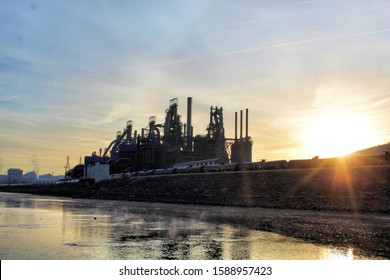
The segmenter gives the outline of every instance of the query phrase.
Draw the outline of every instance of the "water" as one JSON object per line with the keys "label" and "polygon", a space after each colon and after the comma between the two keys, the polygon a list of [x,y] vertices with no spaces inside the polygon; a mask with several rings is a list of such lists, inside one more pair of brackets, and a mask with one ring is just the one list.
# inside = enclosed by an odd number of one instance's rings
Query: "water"
{"label": "water", "polygon": [[349,248],[336,248],[318,245],[273,233],[252,230],[227,224],[217,220],[209,222],[202,218],[209,212],[215,211],[216,207],[167,204],[159,204],[98,200],[83,200],[22,194],[0,193],[0,259],[88,259],[92,260],[109,259],[151,259],[158,260],[165,259],[196,260],[219,259],[275,259],[279,260],[294,259],[308,259],[312,260],[342,258],[352,259],[357,258]]}

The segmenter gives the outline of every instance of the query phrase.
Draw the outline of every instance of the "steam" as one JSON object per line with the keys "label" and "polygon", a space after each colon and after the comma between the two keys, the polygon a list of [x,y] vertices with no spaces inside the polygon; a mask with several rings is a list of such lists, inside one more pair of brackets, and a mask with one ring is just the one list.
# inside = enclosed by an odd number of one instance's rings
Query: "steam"
{"label": "steam", "polygon": [[32,154],[34,155],[31,155],[31,163],[34,167],[33,169],[37,176],[39,176],[39,168],[38,159],[36,154]]}

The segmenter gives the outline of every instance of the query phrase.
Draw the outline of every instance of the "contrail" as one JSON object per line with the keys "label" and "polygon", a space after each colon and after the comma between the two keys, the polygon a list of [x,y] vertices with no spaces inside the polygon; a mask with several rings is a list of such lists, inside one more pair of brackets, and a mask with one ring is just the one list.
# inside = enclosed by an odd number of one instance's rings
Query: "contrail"
{"label": "contrail", "polygon": [[[112,72],[127,72],[167,66],[181,64],[200,60],[210,58],[239,54],[262,51],[268,49],[285,47],[304,44],[321,41],[340,39],[362,36],[384,33],[390,32],[390,28],[386,29],[361,32],[347,34],[335,35],[312,38],[301,40],[277,43],[250,48],[234,50],[218,53],[213,53],[191,57],[184,58],[170,61],[147,65],[140,65],[127,68],[120,68],[108,70]],[[82,77],[91,76],[108,72],[107,70],[96,70]]]}
{"label": "contrail", "polygon": [[16,95],[16,96],[7,97],[7,98],[0,99],[0,102],[6,101],[12,99],[20,97],[20,95]]}
{"label": "contrail", "polygon": [[307,39],[287,42],[283,42],[274,44],[260,46],[251,48],[228,51],[219,53],[209,54],[193,57],[185,58],[177,60],[165,62],[157,64],[147,65],[132,68],[122,69],[117,69],[117,71],[129,71],[155,67],[167,66],[176,64],[180,64],[203,59],[231,55],[245,53],[255,52],[267,49],[283,47],[303,44],[315,42],[319,41],[323,41],[335,39],[342,39],[346,38],[362,36],[374,34],[385,33],[390,32],[390,28],[388,29],[377,30],[347,34],[328,36]]}
{"label": "contrail", "polygon": [[368,35],[381,33],[385,33],[390,32],[390,29],[385,29],[381,30],[378,30],[348,34],[341,35],[327,36],[308,39],[281,43],[273,44],[269,45],[265,45],[257,47],[226,52],[218,54],[213,55],[216,56],[222,56],[226,55],[243,53],[259,51],[265,49],[281,47],[289,46],[293,45],[297,45],[314,42],[318,41],[322,41],[334,39],[340,39]]}

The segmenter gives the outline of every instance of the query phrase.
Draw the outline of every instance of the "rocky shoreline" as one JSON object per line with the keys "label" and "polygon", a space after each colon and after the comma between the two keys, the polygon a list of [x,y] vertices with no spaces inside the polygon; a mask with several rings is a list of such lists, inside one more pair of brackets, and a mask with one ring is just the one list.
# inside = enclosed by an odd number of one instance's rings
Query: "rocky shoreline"
{"label": "rocky shoreline", "polygon": [[76,183],[41,186],[3,186],[0,191],[62,196],[77,198],[121,200],[149,202],[189,204],[189,208],[204,205],[227,206],[216,209],[215,213],[207,213],[206,219],[222,219],[228,223],[238,224],[254,229],[270,231],[319,243],[338,246],[352,247],[362,254],[390,259],[390,166],[366,166],[350,168],[330,168],[260,171],[169,175],[122,178],[109,180],[87,186],[81,186]]}
{"label": "rocky shoreline", "polygon": [[179,210],[172,210],[171,215],[184,217],[188,215],[189,217],[198,216],[201,220],[231,224],[237,227],[241,226],[252,229],[277,233],[287,236],[301,239],[323,245],[332,246],[344,249],[351,252],[354,258],[361,259],[390,259],[390,216],[385,214],[343,212],[281,209],[238,207],[214,207],[213,211],[209,211],[210,207],[199,205],[188,205],[179,207]]}

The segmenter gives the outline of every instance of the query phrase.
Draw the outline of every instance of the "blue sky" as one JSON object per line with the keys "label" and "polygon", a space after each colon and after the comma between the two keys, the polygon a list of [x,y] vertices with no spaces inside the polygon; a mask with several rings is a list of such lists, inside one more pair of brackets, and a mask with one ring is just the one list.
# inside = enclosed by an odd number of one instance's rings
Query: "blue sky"
{"label": "blue sky", "polygon": [[[185,122],[187,96],[193,96],[194,132],[203,135],[207,126],[210,105],[224,107],[226,135],[234,136],[234,112],[248,107],[250,114],[250,133],[254,141],[253,160],[304,158],[316,155],[332,157],[331,147],[321,149],[326,145],[335,145],[335,139],[349,139],[351,149],[390,142],[390,120],[388,115],[390,80],[390,1],[384,1],[121,1],[20,1],[0,0],[0,174],[12,167],[19,167],[26,171],[33,170],[33,161],[39,163],[41,174],[51,172],[61,174],[69,154],[72,166],[83,156],[105,147],[115,138],[116,131],[124,128],[127,120],[131,119],[138,130],[147,126],[149,116],[155,115],[158,122],[164,122],[164,112],[171,98],[179,97],[179,110]],[[361,141],[352,145],[350,135]]]}

